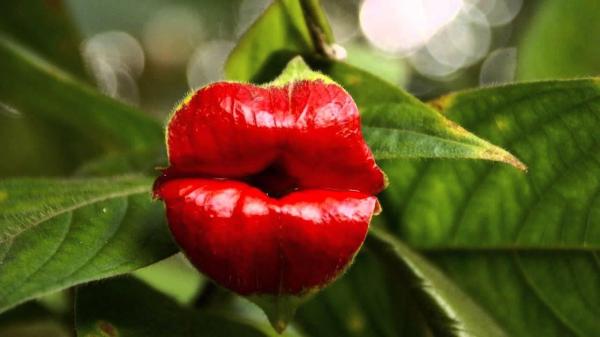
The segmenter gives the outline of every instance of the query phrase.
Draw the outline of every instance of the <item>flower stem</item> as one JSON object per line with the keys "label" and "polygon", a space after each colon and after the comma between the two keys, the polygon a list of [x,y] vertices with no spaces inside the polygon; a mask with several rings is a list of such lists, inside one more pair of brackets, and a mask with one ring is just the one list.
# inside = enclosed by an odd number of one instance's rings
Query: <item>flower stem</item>
{"label": "flower stem", "polygon": [[319,0],[300,0],[304,18],[312,40],[317,52],[322,56],[329,59],[336,59],[335,54],[331,46],[333,40],[329,25],[325,17],[322,12]]}

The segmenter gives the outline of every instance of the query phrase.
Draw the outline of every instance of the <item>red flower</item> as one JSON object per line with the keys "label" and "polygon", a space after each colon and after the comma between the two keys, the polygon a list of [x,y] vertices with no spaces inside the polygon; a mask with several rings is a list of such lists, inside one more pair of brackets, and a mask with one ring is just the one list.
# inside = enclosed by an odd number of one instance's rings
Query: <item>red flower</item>
{"label": "red flower", "polygon": [[308,79],[280,80],[265,86],[226,82],[216,83],[198,90],[177,109],[168,125],[167,140],[170,165],[155,186],[155,193],[166,202],[168,220],[174,237],[193,264],[217,283],[241,295],[292,295],[299,296],[329,283],[347,267],[365,239],[371,217],[378,206],[374,195],[384,188],[385,180],[361,134],[358,110],[350,95],[339,86],[323,76],[312,73]]}

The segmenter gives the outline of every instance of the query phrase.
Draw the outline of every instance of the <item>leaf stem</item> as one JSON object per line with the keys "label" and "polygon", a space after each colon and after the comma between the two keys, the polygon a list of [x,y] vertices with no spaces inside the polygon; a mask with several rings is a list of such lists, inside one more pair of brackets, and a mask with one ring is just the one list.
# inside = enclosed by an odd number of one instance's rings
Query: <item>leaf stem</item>
{"label": "leaf stem", "polygon": [[336,59],[334,50],[331,46],[332,40],[327,22],[322,13],[319,0],[300,0],[300,4],[302,8],[303,16],[317,52],[322,56],[328,59]]}

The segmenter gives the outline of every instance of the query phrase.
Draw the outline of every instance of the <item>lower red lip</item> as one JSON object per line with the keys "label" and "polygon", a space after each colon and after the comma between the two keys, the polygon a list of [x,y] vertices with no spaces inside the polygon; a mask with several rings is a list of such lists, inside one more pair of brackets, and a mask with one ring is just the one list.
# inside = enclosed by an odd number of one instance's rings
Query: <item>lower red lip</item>
{"label": "lower red lip", "polygon": [[166,202],[170,227],[176,239],[192,262],[203,272],[223,286],[243,295],[266,293],[275,294],[301,294],[309,289],[327,284],[347,266],[364,241],[370,220],[377,205],[376,197],[358,192],[313,189],[293,192],[279,199],[271,198],[258,189],[238,181],[194,178],[179,178],[166,181],[157,186],[156,194]]}

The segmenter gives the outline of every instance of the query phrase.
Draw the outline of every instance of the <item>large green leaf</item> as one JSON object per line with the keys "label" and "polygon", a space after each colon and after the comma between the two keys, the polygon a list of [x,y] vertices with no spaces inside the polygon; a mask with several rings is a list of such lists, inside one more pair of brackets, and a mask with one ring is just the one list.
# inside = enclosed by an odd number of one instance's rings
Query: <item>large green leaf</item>
{"label": "large green leaf", "polygon": [[300,309],[298,317],[304,328],[314,337],[337,336],[410,336],[414,337],[437,336],[507,336],[497,324],[454,284],[430,263],[386,232],[374,225],[366,242],[366,253],[362,253],[345,277]]}
{"label": "large green leaf", "polygon": [[165,224],[163,210],[160,203],[152,201],[150,192],[151,180],[143,177],[119,177],[90,179],[67,180],[20,179],[0,181],[0,312],[26,300],[80,283],[128,272],[153,263],[176,252]]}
{"label": "large green leaf", "polygon": [[110,153],[97,157],[85,162],[81,165],[73,172],[74,176],[82,177],[83,176],[92,176],[96,177],[103,176],[111,176],[127,174],[146,174],[150,176],[159,174],[157,168],[168,167],[166,153],[160,147],[141,151],[130,151],[126,152]]}
{"label": "large green leaf", "polygon": [[0,36],[0,73],[15,80],[0,82],[0,100],[24,114],[35,114],[77,130],[84,136],[94,141],[105,150],[141,150],[155,147],[163,143],[162,132],[160,124],[132,108],[100,94],[92,88],[76,80],[62,71],[6,37]]}
{"label": "large green leaf", "polygon": [[600,2],[595,0],[572,0],[568,1],[556,0],[548,0],[537,3],[536,10],[519,44],[518,78],[530,80],[537,79],[569,78],[600,75]]}
{"label": "large green leaf", "polygon": [[[410,314],[420,315],[420,310],[409,310],[404,290],[413,289],[403,282],[393,282],[386,276],[391,275],[384,267],[382,263],[374,258],[373,254],[368,254],[368,247],[363,247],[355,259],[352,265],[344,275],[312,298],[298,309],[295,320],[309,336],[318,337],[340,336],[357,337],[387,337],[400,336],[423,337],[418,332],[421,327],[427,326]],[[410,328],[404,324],[414,324],[415,328]],[[403,293],[392,292],[392,289]]]}
{"label": "large green leaf", "polygon": [[128,278],[120,278],[88,285],[77,290],[76,303],[76,327],[78,335],[82,337],[101,336],[142,337],[177,337],[184,336],[188,337],[197,336],[215,337],[248,336],[273,336],[275,332],[266,332],[250,322],[233,318],[208,311],[198,311],[182,307],[169,298],[145,286],[141,282]]}
{"label": "large green leaf", "polygon": [[364,136],[377,159],[436,158],[480,159],[504,162],[525,170],[525,165],[506,151],[478,137],[446,118],[435,110],[397,87],[371,74],[350,65],[340,62],[320,60],[314,63],[340,84],[352,95],[360,110]]}
{"label": "large green leaf", "polygon": [[423,318],[427,323],[432,334],[436,336],[466,336],[494,337],[507,336],[488,315],[484,312],[449,279],[432,265],[397,239],[378,228],[373,228],[366,242],[368,249],[381,259],[389,272],[399,274],[394,278],[405,282],[404,286],[409,285],[413,293],[410,295],[417,299],[417,305],[423,313]]}
{"label": "large green leaf", "polygon": [[[134,109],[100,94],[90,87],[78,81],[7,37],[0,34],[0,72],[11,81],[0,81],[0,102],[16,110],[18,115],[25,117],[32,117],[41,123],[53,126],[54,133],[49,136],[51,144],[59,140],[56,145],[63,145],[63,148],[48,146],[56,155],[65,157],[71,171],[77,164],[77,159],[91,158],[105,152],[138,151],[161,148],[163,143],[162,130],[160,124]],[[8,138],[2,151],[3,158],[10,158],[13,165],[18,166],[39,154],[44,157],[45,143],[33,153],[21,152],[21,145]]]}
{"label": "large green leaf", "polygon": [[448,96],[435,103],[448,117],[515,153],[529,165],[528,174],[482,162],[423,161],[390,163],[384,168],[390,177],[390,187],[381,200],[385,210],[383,214],[399,236],[413,246],[427,252],[513,336],[531,336],[533,330],[537,336],[593,336],[600,330],[600,270],[598,266],[600,247],[600,108],[600,82],[596,79],[527,83],[469,91]]}

